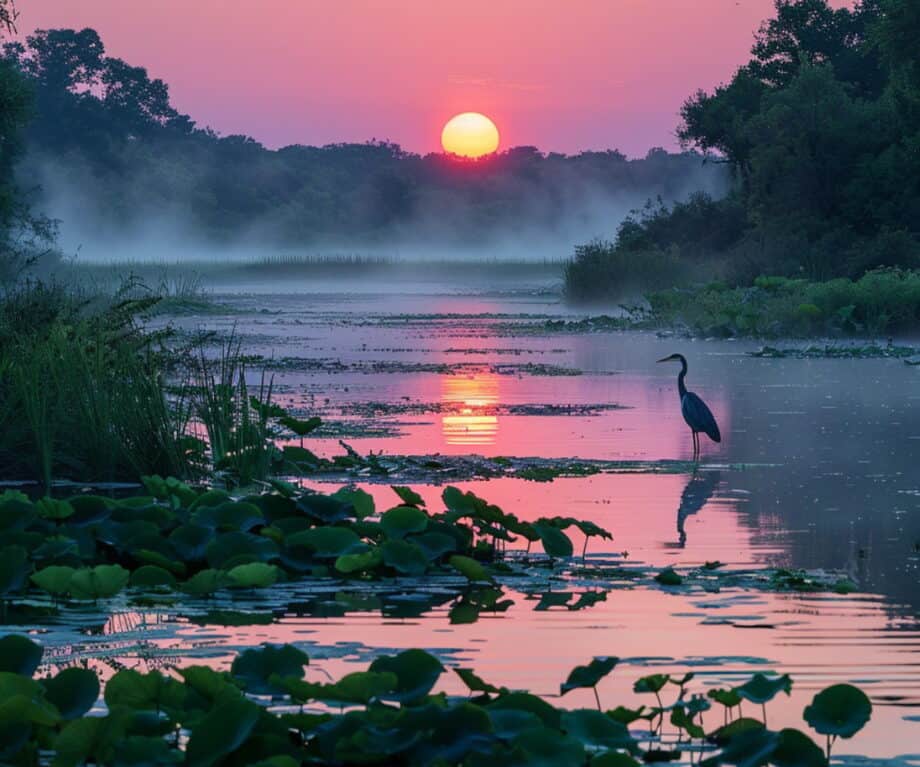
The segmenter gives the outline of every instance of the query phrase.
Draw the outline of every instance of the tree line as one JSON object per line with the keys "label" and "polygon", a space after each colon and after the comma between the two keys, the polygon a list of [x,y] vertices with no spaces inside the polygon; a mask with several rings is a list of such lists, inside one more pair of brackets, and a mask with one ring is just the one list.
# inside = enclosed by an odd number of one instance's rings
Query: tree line
{"label": "tree line", "polygon": [[624,221],[614,241],[586,246],[571,272],[570,289],[582,298],[615,294],[623,277],[621,266],[635,257],[677,263],[676,275],[719,275],[733,283],[749,283],[760,273],[823,279],[843,276],[856,278],[877,267],[920,267],[920,5],[914,0],[860,0],[851,8],[832,8],[826,0],[776,0],[774,17],[764,22],[757,32],[749,61],[712,92],[698,91],[683,104],[678,134],[684,147],[704,153],[712,162],[726,164],[733,176],[732,192],[719,200],[703,194],[671,206],[651,205]]}

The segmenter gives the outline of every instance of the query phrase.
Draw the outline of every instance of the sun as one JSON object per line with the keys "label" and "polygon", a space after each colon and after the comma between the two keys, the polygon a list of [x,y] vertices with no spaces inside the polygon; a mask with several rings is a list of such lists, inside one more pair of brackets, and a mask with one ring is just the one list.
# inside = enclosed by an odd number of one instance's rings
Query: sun
{"label": "sun", "polygon": [[441,140],[442,146],[445,152],[467,158],[478,158],[495,152],[499,145],[499,132],[494,122],[485,115],[475,112],[465,112],[454,116],[445,125],[442,131]]}

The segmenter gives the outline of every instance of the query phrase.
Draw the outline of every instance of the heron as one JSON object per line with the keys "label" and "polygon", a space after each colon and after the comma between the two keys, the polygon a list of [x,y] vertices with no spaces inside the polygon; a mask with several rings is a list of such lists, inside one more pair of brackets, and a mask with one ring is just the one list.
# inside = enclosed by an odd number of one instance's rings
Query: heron
{"label": "heron", "polygon": [[693,443],[693,461],[699,460],[700,444],[699,434],[703,433],[716,443],[721,443],[721,435],[715,419],[710,409],[700,397],[693,392],[688,391],[685,385],[685,378],[688,371],[687,359],[682,354],[673,354],[658,361],[659,363],[677,361],[681,362],[681,371],[678,375],[678,390],[681,403],[681,411],[684,419],[692,431]]}

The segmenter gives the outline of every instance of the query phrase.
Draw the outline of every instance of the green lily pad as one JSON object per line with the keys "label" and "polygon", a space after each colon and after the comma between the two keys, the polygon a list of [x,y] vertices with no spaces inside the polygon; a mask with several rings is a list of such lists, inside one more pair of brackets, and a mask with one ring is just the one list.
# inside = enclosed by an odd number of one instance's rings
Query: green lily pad
{"label": "green lily pad", "polygon": [[207,546],[206,557],[210,567],[218,569],[229,569],[237,565],[253,562],[263,562],[275,558],[278,554],[278,546],[268,538],[238,531],[220,534]]}
{"label": "green lily pad", "polygon": [[640,678],[634,683],[633,690],[637,693],[657,693],[661,691],[670,679],[669,675],[659,674],[652,674]]}
{"label": "green lily pad", "polygon": [[265,524],[265,520],[260,509],[252,503],[240,501],[228,501],[220,504],[205,506],[198,509],[191,516],[191,523],[195,525],[225,531],[238,531],[247,532],[255,527]]}
{"label": "green lily pad", "polygon": [[573,545],[571,540],[567,535],[557,528],[546,524],[539,523],[534,525],[546,554],[552,558],[560,558],[571,557],[573,554]]}
{"label": "green lily pad", "polygon": [[278,567],[259,562],[239,565],[226,572],[229,579],[229,586],[236,588],[265,588],[274,584],[278,579],[280,572]]}
{"label": "green lily pad", "polygon": [[594,688],[600,680],[612,671],[619,661],[618,657],[602,657],[592,659],[588,665],[578,666],[570,673],[566,681],[560,688],[560,694],[564,695],[573,689],[582,688]]}
{"label": "green lily pad", "polygon": [[386,511],[381,518],[381,526],[388,538],[393,539],[402,539],[407,535],[424,531],[428,525],[429,517],[425,512],[413,506],[399,506]]}
{"label": "green lily pad", "polygon": [[71,578],[76,571],[73,567],[52,565],[39,570],[31,575],[30,579],[37,587],[46,592],[56,596],[62,596],[69,593],[70,583]]}
{"label": "green lily pad", "polygon": [[465,577],[471,582],[490,582],[494,579],[483,565],[472,558],[460,555],[452,555],[448,561],[449,565]]}
{"label": "green lily pad", "polygon": [[410,506],[423,507],[426,505],[424,500],[419,494],[407,487],[403,486],[391,486],[392,489],[406,505]]}
{"label": "green lily pad", "polygon": [[19,634],[9,634],[0,638],[0,672],[6,672],[31,677],[40,664],[43,653],[42,646]]}
{"label": "green lily pad", "polygon": [[384,561],[382,551],[378,548],[373,548],[369,550],[361,553],[344,555],[337,558],[334,566],[337,571],[344,574],[351,574],[373,570],[380,566]]}
{"label": "green lily pad", "polygon": [[344,527],[325,526],[306,530],[289,535],[285,540],[285,544],[289,547],[302,546],[308,549],[316,556],[322,558],[335,558],[349,553],[361,545],[361,539],[351,530]]}
{"label": "green lily pad", "polygon": [[231,583],[229,576],[224,571],[213,569],[207,569],[199,572],[182,584],[181,589],[186,593],[196,596],[207,596],[221,589],[228,587]]}
{"label": "green lily pad", "polygon": [[789,696],[793,682],[787,674],[771,678],[757,672],[748,682],[735,688],[735,692],[744,699],[756,704],[765,704],[781,692],[785,692]]}
{"label": "green lily pad", "polygon": [[119,565],[98,565],[92,568],[82,568],[75,571],[71,577],[69,585],[69,592],[76,599],[96,600],[113,596],[118,593],[127,585],[130,575],[128,571]]}
{"label": "green lily pad", "polygon": [[62,720],[72,720],[81,717],[89,711],[99,697],[100,687],[97,675],[93,671],[86,669],[73,667],[64,669],[52,678],[42,681],[48,701],[54,705],[60,713]]}
{"label": "green lily pad", "polygon": [[57,521],[61,521],[70,517],[75,513],[75,509],[68,501],[55,499],[46,497],[39,500],[35,505],[40,516],[46,519]]}
{"label": "green lily pad", "polygon": [[380,549],[385,564],[403,574],[411,576],[419,576],[425,573],[428,567],[428,561],[422,549],[416,545],[400,540],[390,540],[383,544]]}
{"label": "green lily pad", "polygon": [[587,745],[597,748],[638,750],[637,745],[625,725],[612,719],[599,711],[590,709],[579,709],[570,711],[563,711],[561,719],[562,730]]}
{"label": "green lily pad", "polygon": [[872,704],[868,697],[859,689],[849,684],[838,684],[829,687],[816,694],[811,704],[804,709],[804,718],[813,729],[820,734],[850,738],[862,729],[872,716]]}
{"label": "green lily pad", "polygon": [[130,576],[130,584],[135,587],[140,588],[166,587],[171,588],[176,585],[176,580],[172,573],[165,569],[154,565],[145,565],[132,572]]}
{"label": "green lily pad", "polygon": [[245,650],[235,658],[231,666],[231,675],[242,683],[248,692],[264,694],[274,692],[281,692],[283,688],[271,681],[271,677],[303,679],[305,673],[304,667],[309,664],[309,656],[297,648],[290,645],[278,645],[264,644],[260,648]]}
{"label": "green lily pad", "polygon": [[452,669],[460,678],[471,692],[475,692],[493,694],[497,694],[501,691],[496,687],[486,682],[470,669],[453,667]]}
{"label": "green lily pad", "polygon": [[382,656],[374,660],[369,667],[370,672],[389,672],[396,675],[398,682],[395,691],[387,694],[386,699],[406,703],[418,700],[429,693],[444,669],[440,661],[435,657],[424,651],[417,649],[408,649],[394,656]]}
{"label": "green lily pad", "polygon": [[220,762],[224,757],[233,753],[243,745],[253,732],[260,718],[261,708],[256,704],[244,699],[225,701],[216,706],[194,726],[190,735],[186,751],[186,762],[189,767],[209,767]]}
{"label": "green lily pad", "polygon": [[359,488],[354,488],[342,487],[330,496],[330,497],[353,507],[356,518],[360,520],[373,515],[375,512],[375,503],[372,495]]}

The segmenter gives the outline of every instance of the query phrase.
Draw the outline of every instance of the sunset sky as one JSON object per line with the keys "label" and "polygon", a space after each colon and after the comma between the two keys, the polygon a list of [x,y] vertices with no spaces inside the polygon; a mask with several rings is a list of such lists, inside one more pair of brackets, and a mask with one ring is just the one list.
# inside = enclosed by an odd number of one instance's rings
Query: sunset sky
{"label": "sunset sky", "polygon": [[634,157],[654,146],[676,147],[674,131],[681,102],[696,89],[721,83],[746,58],[755,28],[772,10],[772,0],[404,0],[395,3],[378,0],[164,0],[127,3],[123,0],[22,0],[20,29],[91,26],[99,31],[110,55],[119,56],[169,83],[176,107],[223,134],[247,133],[272,148],[293,143],[314,144],[387,138],[417,152],[438,151],[441,127],[455,112],[478,111],[489,115],[500,128],[503,146],[533,144],[548,152],[616,148]]}

